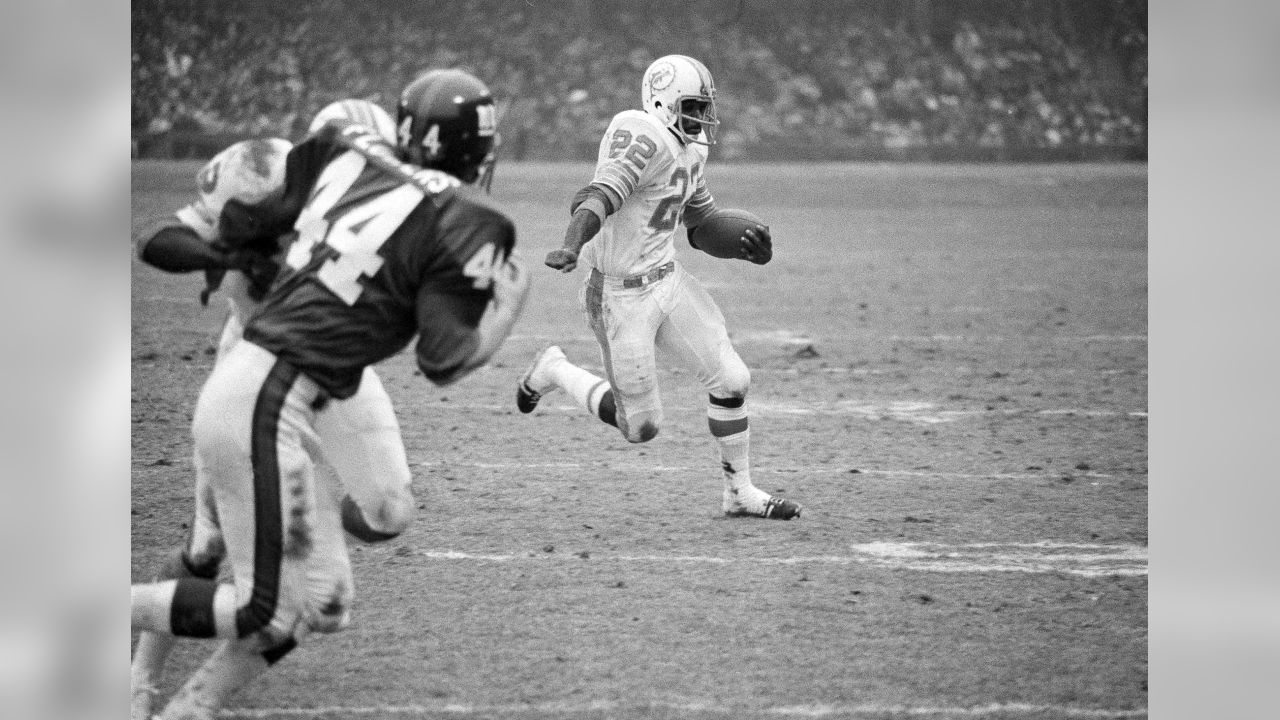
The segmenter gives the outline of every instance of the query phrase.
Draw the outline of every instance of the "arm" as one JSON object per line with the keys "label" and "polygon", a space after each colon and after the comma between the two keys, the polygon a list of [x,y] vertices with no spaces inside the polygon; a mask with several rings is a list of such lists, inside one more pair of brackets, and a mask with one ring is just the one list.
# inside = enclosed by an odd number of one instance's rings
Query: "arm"
{"label": "arm", "polygon": [[530,276],[519,257],[511,256],[495,271],[493,278],[493,298],[488,305],[476,330],[479,340],[471,355],[454,373],[449,382],[468,374],[486,363],[510,334],[527,300],[530,288]]}
{"label": "arm", "polygon": [[165,272],[182,273],[204,270],[207,285],[200,295],[201,303],[207,305],[211,293],[217,290],[227,270],[237,270],[245,274],[254,288],[267,288],[278,272],[278,264],[271,257],[252,249],[229,251],[216,242],[210,242],[195,229],[185,224],[168,224],[140,237],[137,243],[137,253],[140,260]]}
{"label": "arm", "polygon": [[[695,192],[685,209],[684,218],[689,243],[694,248],[716,257],[723,257],[723,255],[710,252],[698,244],[698,227],[718,212],[714,199],[706,186],[705,178],[699,174]],[[768,263],[772,258],[771,237],[768,226],[760,225],[755,228],[746,228],[739,240],[738,252],[732,255],[760,265]]]}
{"label": "arm", "polygon": [[621,203],[610,189],[597,184],[590,184],[577,193],[571,206],[572,217],[566,232],[562,247],[548,253],[545,260],[547,266],[567,273],[576,268],[578,256],[582,247],[598,233],[605,218],[614,212]]}
{"label": "arm", "polygon": [[232,253],[215,246],[204,239],[193,229],[184,225],[170,224],[140,238],[137,245],[139,259],[146,263],[163,271],[173,273],[182,273],[202,270],[233,268]]}
{"label": "arm", "polygon": [[492,275],[491,298],[486,302],[483,295],[472,288],[469,278],[464,288],[446,289],[422,289],[418,297],[419,337],[416,350],[418,367],[429,381],[442,386],[453,383],[485,364],[492,356],[510,333],[524,306],[530,287],[529,273],[519,258],[511,256],[495,267]]}

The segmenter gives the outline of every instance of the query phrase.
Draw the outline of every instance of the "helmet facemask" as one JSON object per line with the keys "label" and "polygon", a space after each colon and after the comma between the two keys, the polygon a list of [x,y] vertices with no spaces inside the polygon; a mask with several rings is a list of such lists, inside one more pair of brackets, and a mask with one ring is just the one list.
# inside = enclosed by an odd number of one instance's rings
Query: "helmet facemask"
{"label": "helmet facemask", "polygon": [[711,96],[680,96],[677,101],[673,127],[684,142],[710,146],[715,144],[716,129],[719,124],[713,95]]}

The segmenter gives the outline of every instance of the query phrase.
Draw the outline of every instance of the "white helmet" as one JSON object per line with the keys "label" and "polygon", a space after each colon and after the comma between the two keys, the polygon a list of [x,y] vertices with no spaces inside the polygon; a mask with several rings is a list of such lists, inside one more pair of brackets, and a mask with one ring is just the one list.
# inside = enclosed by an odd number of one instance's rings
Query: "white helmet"
{"label": "white helmet", "polygon": [[396,146],[396,125],[387,111],[370,101],[358,99],[347,99],[330,103],[316,115],[309,128],[308,133],[314,133],[330,120],[342,119],[358,123],[378,133],[389,145]]}
{"label": "white helmet", "polygon": [[240,141],[223,150],[202,167],[196,176],[199,200],[177,211],[177,217],[208,240],[214,237],[222,210],[228,200],[234,199],[247,203],[256,203],[283,189],[287,154],[294,147],[289,141],[278,138],[265,138]]}
{"label": "white helmet", "polygon": [[707,68],[698,60],[682,55],[668,55],[655,60],[645,72],[642,83],[642,103],[644,111],[656,117],[687,143],[715,145],[715,130],[719,122],[716,115],[714,82]]}

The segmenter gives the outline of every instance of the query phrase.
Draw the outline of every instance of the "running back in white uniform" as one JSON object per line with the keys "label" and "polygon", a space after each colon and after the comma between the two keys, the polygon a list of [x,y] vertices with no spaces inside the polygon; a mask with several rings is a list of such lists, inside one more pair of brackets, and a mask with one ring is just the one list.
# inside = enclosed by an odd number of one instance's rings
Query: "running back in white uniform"
{"label": "running back in white uniform", "polygon": [[[516,403],[520,412],[531,413],[544,393],[563,388],[578,404],[604,422],[617,427],[629,442],[648,442],[658,434],[663,417],[656,361],[658,348],[697,378],[707,392],[708,429],[718,445],[724,481],[721,509],[727,514],[783,519],[799,517],[800,505],[762,491],[751,482],[749,462],[749,422],[745,402],[751,374],[729,340],[723,315],[704,287],[677,262],[674,237],[681,223],[694,229],[715,212],[715,203],[703,177],[708,146],[716,141],[715,87],[710,74],[699,60],[674,54],[652,62],[641,81],[641,109],[617,113],[600,142],[594,179],[575,196],[563,246],[548,253],[544,264],[562,272],[572,272],[580,262],[590,266],[581,294],[587,321],[598,342],[607,379],[600,378],[570,362],[558,346],[545,348],[517,384]],[[770,243],[767,226],[744,230],[742,241]]]}
{"label": "running back in white uniform", "polygon": [[584,247],[581,259],[608,277],[623,277],[645,273],[674,259],[676,231],[686,213],[699,218],[715,206],[703,178],[707,148],[697,144],[684,145],[651,115],[637,110],[627,110],[615,116],[600,143],[596,169],[592,183],[608,188],[619,198],[626,198],[620,208],[605,219],[596,238]]}

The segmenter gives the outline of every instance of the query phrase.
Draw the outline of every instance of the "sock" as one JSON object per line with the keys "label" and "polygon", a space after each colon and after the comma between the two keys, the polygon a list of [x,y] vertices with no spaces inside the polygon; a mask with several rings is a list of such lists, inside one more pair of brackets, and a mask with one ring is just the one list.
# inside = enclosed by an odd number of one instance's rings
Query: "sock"
{"label": "sock", "polygon": [[717,437],[725,485],[727,489],[737,492],[749,489],[754,487],[751,480],[749,455],[750,433],[749,429],[732,435]]}
{"label": "sock", "polygon": [[131,629],[186,637],[205,638],[219,637],[232,638],[237,637],[236,618],[236,594],[234,586],[200,578],[182,578],[131,586]]}
{"label": "sock", "polygon": [[[607,381],[567,361],[556,363],[552,374],[556,384],[567,392],[578,405],[605,422],[616,427],[615,410],[611,389]],[[602,404],[606,412],[602,413]],[[604,402],[607,394],[608,401]]]}
{"label": "sock", "polygon": [[225,641],[203,665],[195,671],[186,683],[174,696],[159,716],[160,720],[195,718],[215,718],[217,713],[234,693],[265,672],[269,664],[262,654],[259,641],[253,637],[242,640]]}
{"label": "sock", "polygon": [[175,642],[175,638],[169,635],[150,632],[142,632],[138,640],[131,665],[130,685],[131,697],[130,720],[152,720],[152,707],[161,679],[164,664]]}
{"label": "sock", "polygon": [[[177,640],[171,634],[145,631],[140,634],[131,663],[131,720],[151,720],[153,700],[162,677],[164,665]],[[216,577],[220,557],[212,555],[197,562],[192,560],[184,550],[167,558],[155,581],[174,580],[185,577],[203,577],[211,579]]]}
{"label": "sock", "polygon": [[745,398],[719,398],[710,395],[707,410],[709,431],[717,439],[726,488],[734,493],[752,487],[749,457],[750,437],[749,422],[745,404]]}
{"label": "sock", "polygon": [[172,634],[172,629],[169,621],[177,580],[166,580],[147,584],[135,584],[131,586],[131,629]]}

